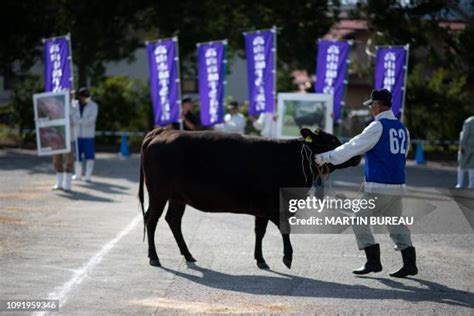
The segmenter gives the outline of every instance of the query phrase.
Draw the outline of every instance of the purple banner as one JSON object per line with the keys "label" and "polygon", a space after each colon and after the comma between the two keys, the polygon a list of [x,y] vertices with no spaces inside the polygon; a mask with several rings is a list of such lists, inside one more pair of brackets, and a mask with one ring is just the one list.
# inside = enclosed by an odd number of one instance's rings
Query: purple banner
{"label": "purple banner", "polygon": [[71,62],[69,36],[63,36],[44,40],[44,62],[45,70],[44,74],[45,92],[54,92],[72,88],[72,83]]}
{"label": "purple banner", "polygon": [[199,86],[200,106],[201,124],[204,126],[210,126],[222,122],[224,115],[224,90],[225,68],[225,50],[226,44],[225,40],[220,42],[217,42],[198,44],[198,66]]}
{"label": "purple banner", "polygon": [[408,46],[400,46],[396,47],[381,47],[377,48],[376,57],[375,82],[375,89],[386,89],[392,92],[392,110],[396,117],[400,119],[401,115],[405,90],[405,75],[407,66]]}
{"label": "purple banner", "polygon": [[249,98],[249,115],[254,116],[264,112],[273,112],[276,94],[275,92],[276,72],[275,66],[276,58],[276,52],[275,41],[276,29],[258,31],[250,33],[244,33],[245,41],[247,65]]}
{"label": "purple banner", "polygon": [[351,43],[347,41],[336,41],[320,40],[318,44],[317,66],[316,73],[315,92],[320,93],[325,93],[333,95],[334,103],[333,114],[334,112],[334,120],[337,121],[340,119],[341,107],[345,104],[343,99],[344,95],[349,58],[349,52]]}
{"label": "purple banner", "polygon": [[172,38],[147,43],[147,47],[149,63],[150,77],[150,85],[154,116],[154,124],[162,126],[167,125],[174,122],[178,122],[180,117],[180,106],[181,102],[180,89],[180,83],[178,75],[178,68],[179,62],[177,54],[178,46],[177,39]]}

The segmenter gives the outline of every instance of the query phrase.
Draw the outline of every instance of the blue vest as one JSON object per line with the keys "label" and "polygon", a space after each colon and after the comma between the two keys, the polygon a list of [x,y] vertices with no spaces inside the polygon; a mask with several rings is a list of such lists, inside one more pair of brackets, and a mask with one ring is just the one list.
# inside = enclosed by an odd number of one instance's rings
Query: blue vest
{"label": "blue vest", "polygon": [[376,145],[365,154],[365,181],[386,184],[405,184],[405,168],[408,136],[406,127],[398,120],[382,119],[378,121],[383,125],[382,135]]}

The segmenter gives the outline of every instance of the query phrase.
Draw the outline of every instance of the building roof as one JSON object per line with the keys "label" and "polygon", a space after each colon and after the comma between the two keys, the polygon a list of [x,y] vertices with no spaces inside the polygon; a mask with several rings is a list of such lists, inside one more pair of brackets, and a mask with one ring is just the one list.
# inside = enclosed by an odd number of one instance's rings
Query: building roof
{"label": "building roof", "polygon": [[[329,40],[338,40],[346,38],[351,34],[358,32],[364,32],[368,31],[368,25],[366,20],[343,19],[333,25],[329,31],[323,38]],[[448,28],[454,31],[459,31],[463,30],[467,27],[467,23],[463,21],[443,21],[438,24],[442,27]]]}

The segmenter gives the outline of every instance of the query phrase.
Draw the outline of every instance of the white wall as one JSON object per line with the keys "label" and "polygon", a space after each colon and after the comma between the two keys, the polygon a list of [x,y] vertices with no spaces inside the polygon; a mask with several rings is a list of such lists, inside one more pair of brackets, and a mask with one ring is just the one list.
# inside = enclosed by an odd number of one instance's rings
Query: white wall
{"label": "white wall", "polygon": [[227,84],[225,94],[228,96],[232,96],[236,101],[241,102],[248,100],[247,70],[246,60],[239,57],[235,56],[229,64],[231,73],[227,77]]}
{"label": "white wall", "polygon": [[135,60],[129,64],[126,59],[116,62],[111,62],[105,63],[105,70],[106,68],[105,76],[113,76],[122,75],[127,76],[132,79],[147,79],[149,76],[148,70],[148,66],[147,53],[145,48],[140,48],[135,51]]}

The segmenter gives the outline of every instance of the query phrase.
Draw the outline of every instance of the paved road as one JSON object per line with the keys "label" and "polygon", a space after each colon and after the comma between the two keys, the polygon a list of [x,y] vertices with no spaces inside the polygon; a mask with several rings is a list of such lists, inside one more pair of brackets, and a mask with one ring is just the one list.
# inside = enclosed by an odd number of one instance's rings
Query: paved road
{"label": "paved road", "polygon": [[[142,242],[142,221],[136,198],[138,171],[138,156],[123,161],[114,155],[100,153],[97,163],[97,175],[93,184],[75,183],[73,194],[50,192],[54,179],[48,158],[37,158],[33,152],[2,150],[0,156],[0,299],[60,299],[62,313],[147,314],[202,312],[229,313],[351,313],[385,314],[390,313],[463,314],[472,315],[474,311],[474,238],[472,234],[416,234],[413,238],[417,247],[420,273],[416,278],[400,280],[390,278],[387,272],[400,266],[399,253],[394,252],[388,236],[378,235],[382,250],[384,272],[363,278],[353,277],[350,271],[364,262],[363,254],[357,250],[352,233],[333,235],[292,235],[294,254],[293,268],[289,270],[282,264],[282,242],[277,229],[270,226],[264,244],[264,252],[271,271],[258,270],[253,259],[253,220],[249,215],[205,214],[188,207],[183,220],[183,231],[191,251],[198,262],[190,267],[185,263],[164,220],[160,221],[156,238],[158,252],[164,268],[155,268],[148,265],[146,243]],[[459,220],[459,214],[448,215],[453,203],[440,192],[451,186],[455,178],[455,168],[440,166],[411,166],[408,172],[408,183],[412,185],[410,193],[414,199],[429,200],[437,205],[441,215],[432,212],[432,220]],[[334,180],[350,193],[356,191],[361,180],[362,168],[358,167],[338,173]]]}

